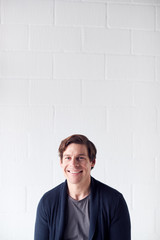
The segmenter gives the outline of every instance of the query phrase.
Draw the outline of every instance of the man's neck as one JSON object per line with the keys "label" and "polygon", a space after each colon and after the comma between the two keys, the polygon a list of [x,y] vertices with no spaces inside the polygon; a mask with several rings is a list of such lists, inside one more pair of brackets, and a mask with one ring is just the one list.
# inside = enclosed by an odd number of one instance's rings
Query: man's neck
{"label": "man's neck", "polygon": [[85,186],[74,184],[72,184],[68,183],[68,193],[70,197],[76,200],[81,200],[88,196],[90,192],[90,180],[87,185],[86,183]]}

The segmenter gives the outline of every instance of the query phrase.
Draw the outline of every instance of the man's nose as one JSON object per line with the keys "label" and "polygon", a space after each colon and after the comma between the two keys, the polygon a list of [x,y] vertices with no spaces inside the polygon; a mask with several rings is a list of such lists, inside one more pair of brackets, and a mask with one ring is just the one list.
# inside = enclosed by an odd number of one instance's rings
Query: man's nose
{"label": "man's nose", "polygon": [[76,166],[78,165],[78,162],[76,158],[74,156],[71,161],[71,165]]}

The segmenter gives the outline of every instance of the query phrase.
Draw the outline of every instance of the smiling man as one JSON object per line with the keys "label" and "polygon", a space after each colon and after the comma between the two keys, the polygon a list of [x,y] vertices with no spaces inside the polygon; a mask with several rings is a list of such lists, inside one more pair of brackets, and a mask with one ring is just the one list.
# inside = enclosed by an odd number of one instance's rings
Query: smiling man
{"label": "smiling man", "polygon": [[88,138],[83,135],[72,135],[62,141],[59,147],[60,163],[62,169],[67,180],[48,192],[42,197],[38,205],[35,228],[35,240],[85,240],[89,239],[102,240],[131,240],[130,227],[130,219],[128,209],[125,201],[121,193],[114,189],[98,181],[91,176],[91,170],[95,165],[97,151],[95,146]]}

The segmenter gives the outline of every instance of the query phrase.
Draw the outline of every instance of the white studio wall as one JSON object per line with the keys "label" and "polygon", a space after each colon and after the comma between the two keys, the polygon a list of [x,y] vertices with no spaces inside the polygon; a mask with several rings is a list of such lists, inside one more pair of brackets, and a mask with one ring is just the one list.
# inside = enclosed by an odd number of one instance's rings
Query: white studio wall
{"label": "white studio wall", "polygon": [[35,217],[37,205],[41,197],[44,193],[64,180],[59,164],[58,149],[61,140],[70,135],[76,133],[84,134],[96,145],[98,152],[96,165],[92,172],[94,177],[117,189],[122,192],[128,204],[132,223],[132,240],[160,240],[160,0],[154,0],[39,0],[0,0],[0,7],[0,240],[28,240],[33,239]]}

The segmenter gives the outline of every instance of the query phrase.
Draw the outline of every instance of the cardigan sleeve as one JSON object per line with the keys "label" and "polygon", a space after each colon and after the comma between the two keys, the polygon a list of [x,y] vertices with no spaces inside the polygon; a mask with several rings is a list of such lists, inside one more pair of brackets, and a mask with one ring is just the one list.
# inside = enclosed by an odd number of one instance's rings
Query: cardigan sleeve
{"label": "cardigan sleeve", "polygon": [[120,195],[114,211],[114,215],[111,221],[110,230],[110,235],[109,239],[112,240],[131,240],[131,229],[130,218],[128,208],[126,203],[121,193]]}
{"label": "cardigan sleeve", "polygon": [[44,198],[42,198],[39,203],[38,205],[36,217],[35,228],[34,236],[34,240],[49,240],[49,229],[48,225],[47,214],[44,208],[43,199]]}

